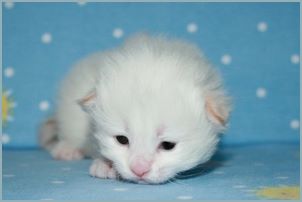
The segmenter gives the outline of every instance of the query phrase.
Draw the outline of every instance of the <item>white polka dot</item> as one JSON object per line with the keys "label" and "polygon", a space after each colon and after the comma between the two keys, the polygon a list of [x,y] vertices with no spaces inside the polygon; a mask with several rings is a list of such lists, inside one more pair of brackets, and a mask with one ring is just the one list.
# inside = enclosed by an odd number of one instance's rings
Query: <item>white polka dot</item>
{"label": "white polka dot", "polygon": [[184,200],[189,200],[193,198],[192,196],[186,195],[181,195],[183,196],[178,196],[177,199]]}
{"label": "white polka dot", "polygon": [[263,188],[267,188],[267,186],[261,186],[263,185],[259,186],[258,187],[258,188],[263,189]]}
{"label": "white polka dot", "polygon": [[294,54],[290,56],[292,57],[290,59],[293,64],[298,64],[300,61],[300,56],[298,54]]}
{"label": "white polka dot", "polygon": [[10,142],[10,136],[6,134],[2,134],[1,138],[1,142],[4,144],[6,144]]}
{"label": "white polka dot", "polygon": [[266,22],[259,22],[257,26],[258,31],[263,32],[267,31],[268,26]]}
{"label": "white polka dot", "polygon": [[14,68],[12,67],[7,67],[4,71],[4,75],[8,78],[10,78],[14,76]]}
{"label": "white polka dot", "polygon": [[119,192],[123,192],[128,190],[129,189],[125,188],[119,187],[121,188],[115,188],[112,190]]}
{"label": "white polka dot", "polygon": [[41,37],[41,39],[42,43],[47,44],[49,44],[52,40],[52,35],[49,33],[48,32],[44,33]]}
{"label": "white polka dot", "polygon": [[10,106],[14,108],[18,106],[18,103],[16,102],[12,102]]}
{"label": "white polka dot", "polygon": [[12,9],[14,6],[14,2],[12,0],[8,0],[4,2],[4,7],[7,9]]}
{"label": "white polka dot", "polygon": [[13,90],[10,89],[5,91],[4,92],[3,94],[7,96],[8,96],[12,95],[13,91]]}
{"label": "white polka dot", "polygon": [[113,31],[113,37],[116,38],[121,38],[122,37],[124,33],[122,29],[120,28],[115,28]]}
{"label": "white polka dot", "polygon": [[226,54],[222,56],[221,59],[221,63],[225,65],[229,65],[232,61],[232,57],[230,55]]}
{"label": "white polka dot", "polygon": [[58,180],[55,180],[50,183],[57,184],[64,184],[66,182]]}
{"label": "white polka dot", "polygon": [[253,189],[244,189],[241,191],[246,192],[250,192],[248,193],[252,192],[255,192],[255,190]]}
{"label": "white polka dot", "polygon": [[286,176],[277,176],[276,179],[288,179],[288,177]]}
{"label": "white polka dot", "polygon": [[187,31],[190,33],[195,33],[198,29],[198,28],[197,24],[193,23],[189,23],[187,26]]}
{"label": "white polka dot", "polygon": [[244,185],[234,185],[233,188],[238,189],[242,189],[247,187]]}
{"label": "white polka dot", "polygon": [[77,1],[78,5],[82,6],[86,4],[87,2],[87,0],[79,0]]}
{"label": "white polka dot", "polygon": [[258,98],[262,98],[266,97],[267,93],[266,89],[262,87],[259,87],[256,91],[256,95]]}
{"label": "white polka dot", "polygon": [[41,101],[39,105],[40,110],[43,111],[47,111],[49,108],[49,102],[47,101]]}
{"label": "white polka dot", "polygon": [[3,177],[6,178],[11,178],[16,176],[13,174],[3,174]]}
{"label": "white polka dot", "polygon": [[292,120],[290,123],[290,127],[293,129],[299,129],[300,125],[300,121],[295,119],[296,120]]}
{"label": "white polka dot", "polygon": [[11,122],[15,120],[14,119],[12,116],[8,115],[7,117],[7,121]]}

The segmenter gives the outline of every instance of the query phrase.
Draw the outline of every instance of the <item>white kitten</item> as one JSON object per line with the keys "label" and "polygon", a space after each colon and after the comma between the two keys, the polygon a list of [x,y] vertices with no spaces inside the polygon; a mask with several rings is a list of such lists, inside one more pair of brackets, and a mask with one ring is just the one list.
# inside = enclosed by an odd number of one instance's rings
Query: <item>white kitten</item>
{"label": "white kitten", "polygon": [[90,168],[90,174],[97,177],[106,178],[114,178],[118,176],[131,181],[143,181],[149,183],[161,183],[173,177],[178,173],[189,169],[208,160],[214,152],[219,139],[218,134],[223,130],[230,111],[229,100],[222,88],[220,77],[207,61],[200,51],[192,44],[177,40],[171,40],[164,37],[153,37],[143,34],[139,34],[129,39],[119,48],[107,52],[95,54],[79,62],[65,79],[60,90],[55,117],[47,121],[41,131],[40,140],[41,144],[49,150],[54,158],[58,159],[69,160],[79,159],[85,156],[91,156],[96,159]]}

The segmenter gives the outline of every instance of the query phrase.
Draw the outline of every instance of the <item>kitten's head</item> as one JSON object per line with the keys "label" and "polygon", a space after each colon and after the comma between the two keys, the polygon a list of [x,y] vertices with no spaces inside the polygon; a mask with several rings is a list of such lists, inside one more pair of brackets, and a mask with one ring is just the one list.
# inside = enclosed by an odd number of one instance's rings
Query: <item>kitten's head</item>
{"label": "kitten's head", "polygon": [[[167,68],[174,65],[194,65],[196,64],[188,64],[188,61],[180,61],[176,64],[171,59],[163,58],[160,63],[154,63],[153,59],[144,56],[140,62],[140,56],[132,60],[126,57],[121,61],[118,57],[109,65],[112,70],[108,70],[99,81],[95,90],[81,100],[81,104],[94,120],[96,128],[95,136],[100,146],[100,152],[102,156],[112,161],[114,167],[122,178],[133,181],[143,181],[149,183],[159,183],[167,181],[182,172],[208,160],[214,152],[218,141],[218,133],[222,131],[229,112],[229,106],[227,100],[222,91],[217,85],[219,85],[218,78],[208,72],[216,81],[216,86],[208,84],[208,88],[201,88],[189,79],[194,74],[185,76],[176,74],[171,76],[171,71],[166,72]],[[136,64],[141,67],[135,69]],[[142,64],[149,66],[142,68]],[[114,69],[115,64],[119,66]]]}

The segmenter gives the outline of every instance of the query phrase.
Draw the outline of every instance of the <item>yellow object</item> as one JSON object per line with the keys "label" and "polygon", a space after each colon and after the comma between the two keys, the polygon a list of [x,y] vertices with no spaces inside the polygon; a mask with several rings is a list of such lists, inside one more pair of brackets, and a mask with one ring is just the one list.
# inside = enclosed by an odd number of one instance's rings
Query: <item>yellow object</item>
{"label": "yellow object", "polygon": [[258,196],[270,199],[278,199],[291,200],[295,200],[300,199],[300,187],[298,186],[286,186],[282,187],[269,187],[258,190],[256,193]]}
{"label": "yellow object", "polygon": [[10,118],[11,117],[12,109],[14,106],[14,105],[13,101],[9,98],[9,93],[7,92],[3,92],[2,90],[2,125],[5,126],[7,122]]}

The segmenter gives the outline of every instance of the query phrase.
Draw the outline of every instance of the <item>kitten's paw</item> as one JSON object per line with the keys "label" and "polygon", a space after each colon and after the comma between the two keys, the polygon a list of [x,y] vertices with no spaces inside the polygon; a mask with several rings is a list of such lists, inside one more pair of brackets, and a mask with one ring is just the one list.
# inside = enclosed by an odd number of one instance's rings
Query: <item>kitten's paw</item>
{"label": "kitten's paw", "polygon": [[112,179],[117,177],[117,174],[115,170],[112,166],[111,163],[100,159],[95,159],[91,165],[89,171],[90,175],[94,177],[103,178],[112,178]]}
{"label": "kitten's paw", "polygon": [[67,161],[74,160],[79,160],[84,158],[84,156],[83,152],[79,149],[77,149],[71,146],[67,143],[63,141],[61,141],[54,146],[51,151],[51,154],[54,159],[61,160],[69,160]]}

